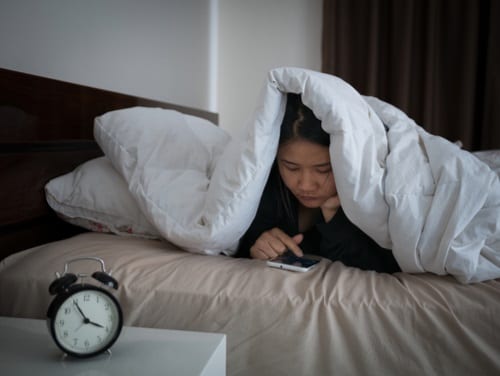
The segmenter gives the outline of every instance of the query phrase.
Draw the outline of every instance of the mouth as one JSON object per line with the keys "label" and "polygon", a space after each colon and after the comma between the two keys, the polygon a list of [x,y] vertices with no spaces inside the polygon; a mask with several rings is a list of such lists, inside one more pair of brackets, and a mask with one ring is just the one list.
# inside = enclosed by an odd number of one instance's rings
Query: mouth
{"label": "mouth", "polygon": [[298,197],[299,201],[303,202],[304,203],[314,203],[318,201],[319,199],[318,197],[314,196],[299,195]]}

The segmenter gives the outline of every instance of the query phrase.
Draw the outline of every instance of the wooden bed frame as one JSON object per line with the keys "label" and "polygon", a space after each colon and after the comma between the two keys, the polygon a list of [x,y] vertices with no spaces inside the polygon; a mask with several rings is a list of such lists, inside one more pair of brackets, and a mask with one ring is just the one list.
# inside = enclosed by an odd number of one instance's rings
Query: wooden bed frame
{"label": "wooden bed frame", "polygon": [[45,201],[44,186],[50,179],[68,172],[85,161],[103,154],[93,137],[93,121],[95,117],[111,110],[136,106],[159,107],[171,109],[208,119],[214,123],[218,123],[218,115],[215,113],[89,87],[0,68],[0,180],[2,184],[0,191],[0,259],[18,251],[43,243],[68,237],[85,230],[66,223],[59,219]]}

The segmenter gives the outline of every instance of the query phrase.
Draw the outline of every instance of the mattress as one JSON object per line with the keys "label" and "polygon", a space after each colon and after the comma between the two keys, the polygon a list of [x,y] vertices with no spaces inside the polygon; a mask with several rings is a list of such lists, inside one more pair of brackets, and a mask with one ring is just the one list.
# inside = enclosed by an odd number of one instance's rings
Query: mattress
{"label": "mattress", "polygon": [[[168,242],[97,233],[86,233],[64,240],[47,244],[15,254],[3,260],[0,265],[0,315],[43,319],[52,297],[47,290],[56,272],[62,272],[67,261],[79,257],[101,257],[120,284],[116,294],[123,308],[125,325],[225,333],[227,337],[227,371],[229,375],[364,375],[383,374],[387,375],[500,374],[500,280],[464,285],[449,276],[397,273],[392,275],[360,270],[323,259],[315,269],[305,273],[291,272],[267,267],[263,261],[195,254],[182,251]],[[93,265],[84,263],[71,263],[71,271],[88,271]]]}

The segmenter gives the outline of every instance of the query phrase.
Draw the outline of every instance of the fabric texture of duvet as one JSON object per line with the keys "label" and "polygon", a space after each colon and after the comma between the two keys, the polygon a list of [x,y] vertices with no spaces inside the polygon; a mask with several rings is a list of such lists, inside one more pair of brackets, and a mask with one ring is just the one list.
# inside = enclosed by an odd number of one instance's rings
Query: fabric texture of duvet
{"label": "fabric texture of duvet", "polygon": [[247,123],[242,137],[232,139],[223,130],[204,120],[162,109],[134,108],[114,111],[96,118],[94,132],[97,141],[115,168],[124,178],[132,195],[147,218],[166,239],[191,252],[210,254],[233,253],[240,238],[252,221],[277,150],[280,126],[284,113],[287,92],[300,93],[304,104],[311,108],[331,137],[330,154],[338,192],[344,211],[350,220],[382,246],[392,250],[403,271],[417,273],[451,274],[463,283],[476,282],[500,277],[500,181],[497,173],[473,154],[442,138],[428,133],[397,108],[376,98],[363,96],[348,84],[335,76],[298,68],[278,68],[269,72],[253,116]]}

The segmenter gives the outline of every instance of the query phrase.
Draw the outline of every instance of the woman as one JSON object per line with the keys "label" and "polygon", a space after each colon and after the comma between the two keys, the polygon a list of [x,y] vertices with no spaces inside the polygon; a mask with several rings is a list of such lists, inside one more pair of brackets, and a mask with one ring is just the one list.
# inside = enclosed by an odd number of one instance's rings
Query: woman
{"label": "woman", "polygon": [[349,266],[389,273],[401,271],[391,252],[381,247],[347,219],[343,211],[338,197],[329,154],[330,137],[321,127],[321,123],[302,102],[299,94],[288,94],[286,111],[282,125],[277,156],[261,199],[257,213],[250,227],[240,241],[238,256],[265,260],[275,258],[289,250],[298,256],[308,253],[325,257],[335,261],[340,261]]}

